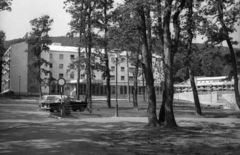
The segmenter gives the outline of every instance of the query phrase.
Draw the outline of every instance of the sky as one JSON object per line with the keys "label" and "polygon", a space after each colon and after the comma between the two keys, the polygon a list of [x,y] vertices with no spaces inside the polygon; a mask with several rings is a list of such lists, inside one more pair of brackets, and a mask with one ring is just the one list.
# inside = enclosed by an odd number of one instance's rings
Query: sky
{"label": "sky", "polygon": [[[9,40],[18,38],[22,38],[26,33],[31,31],[30,20],[37,18],[43,15],[48,15],[52,18],[54,19],[54,23],[52,25],[52,30],[49,32],[50,36],[66,36],[67,32],[71,31],[70,30],[70,26],[67,24],[71,21],[71,17],[69,13],[67,13],[65,9],[63,9],[65,0],[13,0],[11,6],[12,10],[11,12],[5,11],[1,11],[0,14],[0,30],[3,30],[6,34],[6,40]],[[115,0],[115,3],[121,3],[122,0]]]}
{"label": "sky", "polygon": [[[66,36],[66,35],[70,30],[70,26],[67,24],[71,21],[71,17],[69,13],[67,13],[65,9],[63,9],[65,0],[13,0],[11,6],[12,10],[11,12],[5,11],[1,11],[0,14],[0,30],[3,30],[6,34],[6,40],[8,40],[20,38],[24,37],[26,33],[31,31],[30,20],[37,18],[43,15],[48,15],[52,18],[54,19],[54,23],[52,25],[52,30],[49,32],[50,36]],[[236,40],[240,42],[240,26],[237,26],[238,31],[231,36]],[[197,38],[194,42],[198,43],[202,42],[201,38],[197,36]],[[117,3],[121,3],[124,1],[122,0],[115,0],[115,4]],[[240,48],[240,44],[236,46],[234,46]],[[224,45],[226,46],[225,42]]]}

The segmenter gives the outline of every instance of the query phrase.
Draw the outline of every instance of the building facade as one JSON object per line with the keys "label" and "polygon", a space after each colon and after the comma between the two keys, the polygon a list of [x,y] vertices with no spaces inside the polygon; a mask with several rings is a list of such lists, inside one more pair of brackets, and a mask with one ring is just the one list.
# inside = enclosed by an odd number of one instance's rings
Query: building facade
{"label": "building facade", "polygon": [[[207,91],[211,90],[214,91],[223,91],[230,90],[230,91],[234,90],[234,79],[229,80],[227,77],[228,76],[219,76],[217,77],[195,77],[195,82],[197,89],[197,90],[202,91]],[[192,91],[190,81],[190,79],[179,84],[175,84],[174,86],[177,91],[179,92],[183,92]]]}
{"label": "building facade", "polygon": [[[42,92],[45,94],[60,94],[60,88],[57,84],[57,80],[60,78],[64,78],[66,80],[66,84],[64,88],[64,94],[68,95],[71,93],[75,93],[77,81],[77,69],[69,69],[69,65],[78,58],[78,47],[62,46],[58,43],[54,43],[49,46],[50,51],[41,53],[42,58],[49,62],[49,66],[42,66],[51,73],[47,74],[42,74],[42,79],[45,79],[45,82],[42,82]],[[16,93],[24,93],[31,94],[38,93],[38,85],[32,74],[27,67],[29,62],[32,58],[31,54],[27,53],[28,45],[24,42],[22,43],[14,44],[8,49],[2,58],[3,59],[2,80],[3,80],[1,93],[5,93],[9,92]],[[118,56],[118,63],[116,66],[116,55],[109,53],[109,65],[111,77],[110,85],[112,94],[115,94],[115,90],[116,80],[117,79],[118,90],[118,94],[122,94],[123,95],[127,93],[127,86],[129,81],[130,89],[130,93],[133,89],[133,72],[135,67],[128,61],[126,56],[127,52],[121,52]],[[106,81],[103,77],[103,72],[93,67],[92,72],[92,95],[106,95]],[[161,68],[162,64],[159,56],[153,54],[152,60],[153,64],[154,80],[157,91],[160,91],[160,85],[162,78],[162,70]],[[87,76],[85,70],[86,66],[83,64],[80,68],[80,94],[86,94],[86,84]],[[140,74],[138,77],[138,93],[142,94],[144,90],[145,84],[143,77]],[[92,49],[93,57],[93,64],[96,62],[101,63],[100,59],[97,55],[98,52],[102,53],[103,51],[95,49]],[[82,59],[86,58],[85,49],[81,49],[81,55]],[[49,82],[50,77],[55,80]],[[117,72],[117,78],[116,77]]]}
{"label": "building facade", "polygon": [[27,93],[28,91],[26,85],[27,87],[28,79],[27,72],[28,56],[27,49],[28,45],[24,42],[16,44],[15,44],[10,47],[9,48],[2,57],[2,88],[1,92],[4,93],[13,93],[13,92],[17,93],[21,92],[23,93]]}

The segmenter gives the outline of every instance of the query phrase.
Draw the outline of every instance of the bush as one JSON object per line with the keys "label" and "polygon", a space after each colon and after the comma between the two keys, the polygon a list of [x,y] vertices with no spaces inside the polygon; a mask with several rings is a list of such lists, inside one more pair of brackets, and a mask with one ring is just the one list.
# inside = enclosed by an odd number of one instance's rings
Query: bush
{"label": "bush", "polygon": [[68,98],[64,98],[62,106],[63,114],[63,116],[67,116],[71,114],[71,110],[70,101],[70,97],[66,97]]}

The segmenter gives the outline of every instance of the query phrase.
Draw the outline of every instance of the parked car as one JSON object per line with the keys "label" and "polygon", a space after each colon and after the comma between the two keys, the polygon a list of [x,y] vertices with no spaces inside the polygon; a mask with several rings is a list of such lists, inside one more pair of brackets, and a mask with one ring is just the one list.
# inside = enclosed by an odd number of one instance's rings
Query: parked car
{"label": "parked car", "polygon": [[224,103],[214,103],[208,102],[210,103],[201,103],[202,107],[206,107],[210,108],[211,107],[212,108],[225,109],[228,107],[228,104]]}
{"label": "parked car", "polygon": [[[61,106],[61,101],[62,99],[64,100],[69,97],[65,95],[64,94],[61,99],[61,96],[62,95],[44,95],[39,102],[39,107],[43,109],[50,110],[50,112],[58,111],[59,113]],[[87,102],[80,101],[74,100],[74,99],[70,97],[70,101],[69,103],[72,110],[75,111],[79,110],[80,111],[84,111],[87,106]]]}

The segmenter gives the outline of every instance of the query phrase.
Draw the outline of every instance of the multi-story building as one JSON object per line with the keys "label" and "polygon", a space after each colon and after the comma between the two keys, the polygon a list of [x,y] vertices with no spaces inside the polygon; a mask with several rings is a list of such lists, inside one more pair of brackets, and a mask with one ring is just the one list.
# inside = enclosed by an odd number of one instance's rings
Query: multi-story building
{"label": "multi-story building", "polygon": [[28,45],[24,42],[16,44],[15,44],[10,47],[4,54],[2,57],[2,88],[1,92],[4,93],[8,93],[12,92],[19,93],[19,92],[26,93],[28,92],[27,87],[26,88],[28,81],[27,67],[28,59],[27,46]]}
{"label": "multi-story building", "polygon": [[[2,93],[10,92],[19,93],[27,93],[29,94],[38,92],[38,87],[37,83],[32,74],[29,70],[27,66],[32,59],[31,55],[27,52],[28,46],[25,42],[22,42],[11,46],[6,52],[3,57],[3,67],[2,74],[3,72],[2,81]],[[41,57],[50,63],[50,64],[44,68],[52,73],[50,74],[41,74],[42,78],[45,79],[45,84],[43,81],[42,88],[42,92],[45,94],[56,94],[60,93],[59,88],[56,81],[60,78],[64,78],[66,80],[66,84],[64,88],[64,94],[68,94],[73,91],[76,87],[77,81],[77,70],[69,69],[69,65],[78,58],[78,47],[62,46],[58,43],[55,43],[49,46],[50,51],[46,52],[42,52]],[[111,71],[111,82],[110,80],[111,90],[112,94],[115,94],[115,88],[116,80],[117,78],[118,90],[118,94],[126,94],[127,90],[128,80],[130,87],[130,91],[132,91],[133,83],[133,71],[135,67],[126,59],[126,52],[120,52],[117,67],[116,66],[116,54],[109,54],[109,67]],[[106,80],[103,79],[103,72],[96,69],[92,69],[93,74],[92,83],[92,95],[105,95],[106,85]],[[154,81],[158,91],[159,91],[160,84],[162,77],[161,67],[162,65],[159,56],[153,55],[152,59],[153,63]],[[80,94],[85,94],[86,90],[86,77],[85,65],[81,65],[80,70]],[[143,79],[141,75],[138,76],[139,94],[143,92],[144,87],[144,83]],[[50,76],[56,80],[50,84],[48,80]],[[80,50],[82,54],[82,58],[86,57],[85,53],[85,49]],[[95,55],[94,57],[95,61],[100,63],[100,58]],[[96,53],[100,51],[92,48],[92,52]],[[117,77],[116,79],[116,74],[118,71]],[[128,69],[129,71],[129,77],[128,74]]]}

